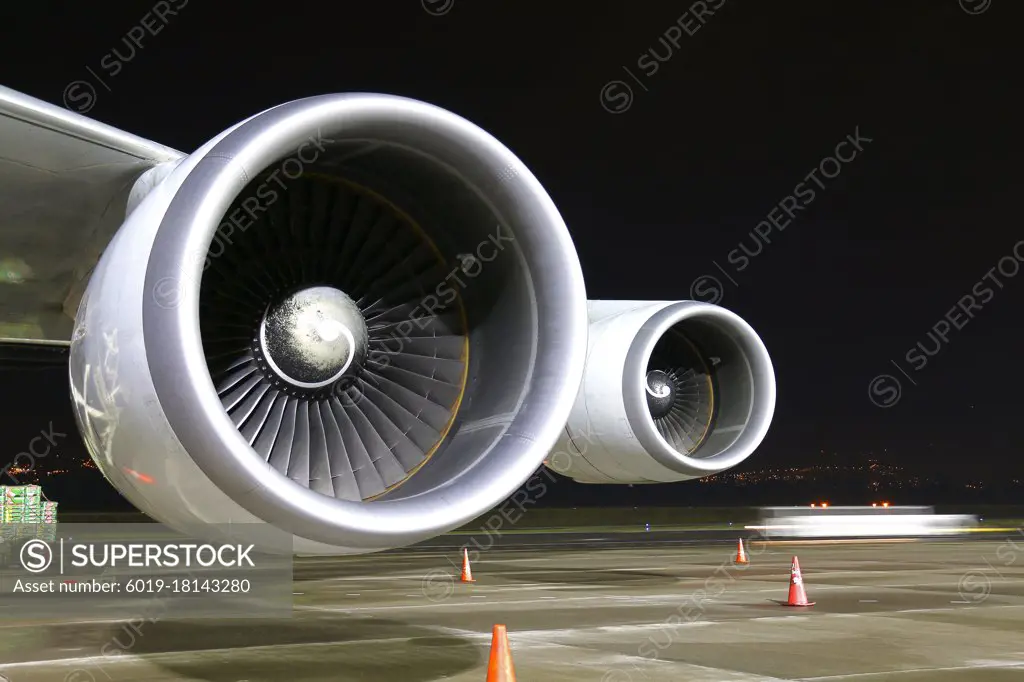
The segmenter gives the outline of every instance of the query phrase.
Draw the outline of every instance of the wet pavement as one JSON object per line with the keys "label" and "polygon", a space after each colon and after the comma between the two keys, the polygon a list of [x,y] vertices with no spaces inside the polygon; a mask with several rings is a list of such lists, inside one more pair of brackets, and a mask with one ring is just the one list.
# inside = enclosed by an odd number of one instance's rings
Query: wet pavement
{"label": "wet pavement", "polygon": [[[1024,680],[1024,534],[1017,532],[975,541],[910,541],[750,543],[751,565],[733,565],[734,544],[719,535],[666,537],[588,534],[571,542],[539,533],[480,553],[472,567],[476,583],[458,582],[461,538],[449,536],[423,548],[357,557],[296,559],[293,619],[171,622],[0,622],[0,677],[15,682],[205,681],[210,682],[485,681],[492,625],[506,624],[518,680],[552,682],[738,681],[947,682]],[[787,608],[774,602],[787,597],[790,559],[798,554],[812,608]]]}

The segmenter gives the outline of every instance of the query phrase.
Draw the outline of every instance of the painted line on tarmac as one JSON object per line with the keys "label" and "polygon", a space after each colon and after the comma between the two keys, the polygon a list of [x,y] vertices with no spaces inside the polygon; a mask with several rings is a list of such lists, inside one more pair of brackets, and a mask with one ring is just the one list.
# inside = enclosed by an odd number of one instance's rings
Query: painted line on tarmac
{"label": "painted line on tarmac", "polygon": [[[573,597],[569,596],[557,598],[562,602],[601,601],[627,601],[631,605],[639,606],[685,604],[694,597],[695,592],[682,591],[678,593],[654,595],[600,595]],[[382,606],[348,607],[343,606],[333,607],[302,605],[296,605],[294,609],[349,613],[405,610],[416,609],[438,609],[455,608],[474,605],[470,602],[460,601],[455,602],[441,601],[422,604],[395,604]],[[724,595],[776,593],[785,594],[785,586],[769,588],[746,590],[727,589],[717,597],[703,597],[700,602],[735,605],[735,602],[720,601]],[[510,607],[548,602],[544,598],[537,599],[509,600],[498,602],[493,606]],[[815,592],[863,589],[863,586],[827,585],[814,588]]]}
{"label": "painted line on tarmac", "polygon": [[[673,545],[681,547],[706,547],[716,544],[734,543],[735,538],[723,538],[719,539],[704,538],[700,539],[636,540],[618,540],[606,539],[599,543],[576,540],[555,541],[542,543],[518,543],[505,546],[494,546],[486,551],[530,551],[538,549],[553,549],[567,550],[588,549],[593,550],[615,548],[637,549],[650,546],[656,546]],[[450,551],[458,551],[470,545],[466,544],[446,546],[430,546],[431,553],[446,553]],[[401,556],[421,554],[420,552],[411,551]],[[394,554],[385,556],[400,555],[397,549]]]}
{"label": "painted line on tarmac", "polygon": [[[932,608],[906,609],[875,611],[859,613],[817,613],[814,618],[885,618],[900,614],[921,613],[936,613],[960,611],[965,611],[964,607],[934,607]],[[739,622],[768,620],[776,617],[760,617],[747,619],[724,621],[711,621],[716,624],[722,624],[726,623],[735,624]],[[1001,609],[1024,608],[1024,604],[1016,605],[996,605],[982,607],[986,609]]]}
{"label": "painted line on tarmac", "polygon": [[618,572],[635,571],[659,571],[678,570],[679,567],[675,566],[655,566],[651,567],[633,567],[609,568],[597,569],[606,572],[614,571]]}
{"label": "painted line on tarmac", "polygon": [[420,572],[415,574],[405,575],[377,576],[345,577],[320,578],[310,579],[299,579],[295,582],[307,583],[326,582],[376,581],[421,580],[425,577],[424,572]]}
{"label": "painted line on tarmac", "polygon": [[825,682],[831,680],[846,680],[876,678],[880,676],[892,676],[906,674],[980,670],[985,669],[996,669],[1013,670],[1024,668],[1024,662],[1004,661],[994,661],[992,662],[982,662],[960,666],[903,669],[823,676],[793,678],[802,682]]}
{"label": "painted line on tarmac", "polygon": [[[679,559],[686,556],[698,556],[705,552],[683,551],[669,555],[652,555],[642,550],[634,551],[615,550],[615,554],[609,558],[616,562],[627,561],[634,555],[647,560],[654,559]],[[548,556],[525,558],[505,558],[488,554],[483,556],[478,561],[494,564],[514,563],[547,562],[557,561],[566,564],[566,557],[560,556]],[[595,550],[592,554],[600,554],[604,557],[609,556],[604,552]],[[495,550],[501,553],[508,550]],[[580,558],[576,561],[585,561]]]}

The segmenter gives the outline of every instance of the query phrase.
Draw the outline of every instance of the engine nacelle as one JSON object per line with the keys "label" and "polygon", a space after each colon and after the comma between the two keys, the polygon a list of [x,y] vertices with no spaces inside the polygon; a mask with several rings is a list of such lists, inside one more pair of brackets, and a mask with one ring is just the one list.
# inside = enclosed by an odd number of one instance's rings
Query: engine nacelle
{"label": "engine nacelle", "polygon": [[551,468],[582,483],[664,483],[698,478],[721,472],[744,461],[763,440],[773,416],[776,392],[774,372],[765,346],[751,327],[734,313],[714,305],[698,302],[591,301],[588,359],[582,386],[558,447],[545,462]]}
{"label": "engine nacelle", "polygon": [[283,104],[237,124],[176,165],[156,167],[135,184],[126,221],[98,263],[79,308],[71,351],[70,378],[79,426],[92,456],[109,481],[135,506],[166,525],[192,531],[207,524],[237,524],[236,539],[248,524],[264,522],[294,535],[294,551],[306,553],[362,553],[411,544],[463,525],[510,495],[539,467],[564,427],[583,373],[587,328],[586,298],[580,265],[567,230],[552,200],[522,162],[486,132],[447,111],[414,100],[380,95],[332,95]]}

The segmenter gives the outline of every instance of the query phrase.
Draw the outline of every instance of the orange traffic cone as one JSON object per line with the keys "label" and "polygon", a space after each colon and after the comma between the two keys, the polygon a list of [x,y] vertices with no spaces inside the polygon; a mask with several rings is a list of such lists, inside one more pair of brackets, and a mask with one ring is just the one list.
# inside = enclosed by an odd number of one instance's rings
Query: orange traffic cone
{"label": "orange traffic cone", "polygon": [[806,595],[798,559],[795,555],[792,561],[789,594],[787,602],[780,602],[783,606],[804,607],[814,606],[815,602],[809,602]]}
{"label": "orange traffic cone", "polygon": [[735,563],[740,564],[748,564],[750,563],[745,551],[742,538],[738,539],[738,545],[737,554],[734,560]]}
{"label": "orange traffic cone", "polygon": [[515,674],[508,641],[506,626],[500,624],[494,626],[486,682],[515,682]]}
{"label": "orange traffic cone", "polygon": [[468,583],[475,582],[475,580],[472,576],[468,554],[468,549],[464,548],[464,555],[461,574],[461,582]]}

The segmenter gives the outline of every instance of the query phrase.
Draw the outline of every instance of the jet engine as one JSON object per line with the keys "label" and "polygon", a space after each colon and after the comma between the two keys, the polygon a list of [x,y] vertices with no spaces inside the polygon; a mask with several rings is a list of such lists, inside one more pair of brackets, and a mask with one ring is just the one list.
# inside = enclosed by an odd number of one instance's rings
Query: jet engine
{"label": "jet engine", "polygon": [[590,325],[588,358],[583,383],[557,449],[546,461],[548,467],[577,481],[587,483],[658,483],[688,480],[718,473],[742,463],[764,439],[775,408],[775,376],[767,350],[755,331],[737,315],[719,306],[698,302],[593,301],[589,303]]}
{"label": "jet engine", "polygon": [[296,552],[322,554],[364,553],[411,544],[460,526],[507,498],[541,465],[566,423],[583,374],[588,321],[583,276],[571,238],[552,200],[523,163],[488,133],[443,109],[412,100],[382,95],[333,95],[300,100],[270,109],[232,127],[186,158],[150,169],[131,189],[126,219],[95,268],[78,310],[71,350],[70,377],[78,422],[90,452],[106,477],[136,508],[178,529],[231,523],[237,538],[248,524],[266,523],[293,535]]}

